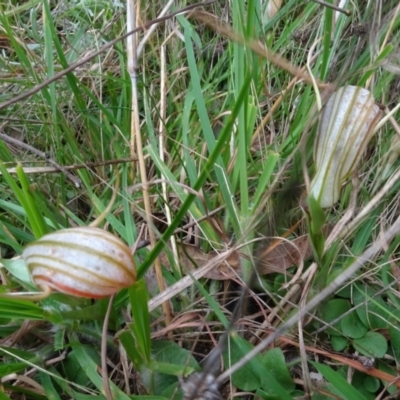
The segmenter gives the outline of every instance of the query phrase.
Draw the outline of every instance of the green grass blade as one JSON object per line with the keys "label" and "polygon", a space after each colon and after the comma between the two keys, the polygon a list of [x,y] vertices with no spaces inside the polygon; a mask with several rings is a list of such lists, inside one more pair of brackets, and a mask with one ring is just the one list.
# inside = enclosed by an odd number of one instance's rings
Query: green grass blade
{"label": "green grass blade", "polygon": [[[203,134],[210,154],[214,151],[217,142],[210,122],[206,106],[203,97],[202,90],[193,48],[192,43],[193,34],[192,33],[193,30],[186,20],[182,18],[180,20],[184,27],[185,42],[193,92]],[[239,222],[237,218],[236,205],[232,193],[232,189],[223,162],[222,157],[218,154],[214,168],[214,172],[217,178],[218,183],[227,208],[228,213],[235,231],[239,233]]]}
{"label": "green grass blade", "polygon": [[36,238],[39,238],[48,232],[47,226],[41,213],[30,191],[29,183],[25,174],[24,173],[21,165],[17,165],[17,174],[22,188],[20,188],[15,180],[4,166],[4,164],[0,162],[0,170],[4,178],[18,200],[22,207],[30,224],[30,226]]}
{"label": "green grass blade", "polygon": [[143,280],[139,280],[129,288],[129,296],[132,310],[132,314],[134,321],[131,325],[131,329],[135,335],[136,341],[142,356],[147,364],[150,360],[151,345],[150,330],[150,318],[147,304],[148,300],[148,294],[145,282]]}
{"label": "green grass blade", "polygon": [[366,400],[364,396],[356,389],[350,384],[338,373],[328,366],[317,362],[309,361],[324,377],[335,389],[344,399],[349,400]]}
{"label": "green grass blade", "polygon": [[[201,172],[193,188],[196,191],[202,187],[215,163],[226,144],[228,138],[235,122],[235,120],[243,103],[245,94],[251,78],[252,77],[248,76],[242,88],[241,94],[235,104],[223,130],[221,131],[219,140],[218,140],[214,149],[210,155]],[[151,252],[146,258],[138,269],[138,278],[140,279],[151,265],[162,249],[169,238],[173,233],[184,216],[189,209],[196,196],[192,193],[189,193],[186,200],[182,205],[172,222],[166,230]]]}

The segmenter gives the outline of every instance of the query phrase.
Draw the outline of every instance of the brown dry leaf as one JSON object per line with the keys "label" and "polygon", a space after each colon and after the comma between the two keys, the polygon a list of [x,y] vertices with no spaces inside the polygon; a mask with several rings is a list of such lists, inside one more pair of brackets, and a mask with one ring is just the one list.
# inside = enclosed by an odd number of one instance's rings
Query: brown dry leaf
{"label": "brown dry leaf", "polygon": [[[259,250],[256,259],[258,271],[261,275],[265,275],[273,273],[285,273],[288,268],[298,265],[306,259],[312,256],[312,249],[307,235],[303,235],[293,240],[288,240],[282,237],[265,246]],[[177,243],[180,262],[184,273],[195,270],[202,267],[219,254],[215,251],[208,253],[204,253],[196,246],[184,243]],[[234,251],[232,255],[203,276],[209,279],[220,280],[225,280],[234,279],[237,275],[241,275],[241,257],[245,256],[239,251]],[[162,252],[160,256],[162,264],[171,270],[171,266],[166,253]],[[332,225],[328,224],[322,228],[324,235],[328,235],[332,229]]]}
{"label": "brown dry leaf", "polygon": [[308,235],[303,235],[291,241],[282,241],[274,248],[258,259],[259,274],[264,275],[274,273],[284,273],[289,268],[300,263],[300,261],[312,256],[312,250],[308,239]]}
{"label": "brown dry leaf", "polygon": [[[264,275],[275,273],[284,273],[289,268],[300,263],[300,261],[312,256],[312,251],[306,234],[289,242],[285,240],[281,242],[269,252],[263,251],[265,255],[258,259],[259,274]],[[192,271],[203,266],[218,254],[216,252],[204,253],[197,247],[193,245],[182,243],[178,243],[178,249],[180,261],[183,271]],[[205,275],[206,278],[217,280],[229,280],[241,273],[240,268],[240,252],[237,251],[230,257]],[[162,264],[169,268],[170,264],[166,253],[164,251],[160,256]]]}
{"label": "brown dry leaf", "polygon": [[[275,245],[276,241],[269,245],[259,251],[257,260],[258,264],[259,272],[262,275],[266,275],[272,273],[284,273],[289,268],[293,266],[298,265],[303,261],[312,256],[312,250],[308,235],[303,235],[293,240],[277,239],[282,241]],[[323,234],[327,237],[332,230],[333,226],[327,223],[322,229]]]}
{"label": "brown dry leaf", "polygon": [[[190,271],[203,267],[208,262],[215,257],[218,253],[214,251],[207,253],[202,252],[199,248],[193,245],[182,243],[177,243],[180,262],[183,270]],[[239,252],[235,252],[223,262],[221,263],[215,268],[206,274],[205,277],[209,279],[220,280],[226,280],[234,278],[238,274],[240,274],[240,259]],[[160,254],[161,263],[170,269],[170,263],[168,259],[167,254],[164,252]]]}
{"label": "brown dry leaf", "polygon": [[11,48],[10,41],[8,37],[9,36],[4,35],[0,35],[0,50],[5,50],[9,51]]}

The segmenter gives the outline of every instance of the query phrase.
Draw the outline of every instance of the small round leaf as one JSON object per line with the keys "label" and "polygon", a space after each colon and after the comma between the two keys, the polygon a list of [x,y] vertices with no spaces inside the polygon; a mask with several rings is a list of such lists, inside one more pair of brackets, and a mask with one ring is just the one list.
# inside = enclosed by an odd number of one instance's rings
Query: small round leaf
{"label": "small round leaf", "polygon": [[[333,321],[345,313],[351,308],[348,301],[344,299],[333,299],[322,305],[320,311],[320,315],[321,319],[327,323]],[[338,322],[334,324],[332,328],[327,328],[326,332],[331,335],[337,335],[342,336],[341,329],[341,325],[339,320]]]}
{"label": "small round leaf", "polygon": [[341,326],[343,334],[351,338],[355,339],[362,338],[367,333],[368,329],[361,321],[356,312],[351,312],[344,317],[341,321]]}
{"label": "small round leaf", "polygon": [[332,336],[331,339],[331,344],[333,349],[338,352],[344,350],[347,346],[349,342],[347,338],[342,336]]}
{"label": "small round leaf", "polygon": [[379,358],[383,357],[386,353],[388,348],[388,345],[385,337],[379,333],[369,331],[363,338],[355,339],[353,343],[354,348],[362,354],[368,357],[375,357]]}

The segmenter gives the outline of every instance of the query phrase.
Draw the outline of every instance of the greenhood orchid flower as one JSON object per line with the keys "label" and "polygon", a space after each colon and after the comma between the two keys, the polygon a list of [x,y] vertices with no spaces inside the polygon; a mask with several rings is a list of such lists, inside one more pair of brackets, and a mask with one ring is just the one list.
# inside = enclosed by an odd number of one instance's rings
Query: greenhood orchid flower
{"label": "greenhood orchid flower", "polygon": [[123,288],[131,286],[136,280],[136,268],[129,247],[115,236],[101,229],[93,227],[77,227],[56,231],[46,235],[26,246],[22,255],[31,273],[34,284],[48,291],[53,290],[75,296],[91,298],[100,298],[110,296]]}
{"label": "greenhood orchid flower", "polygon": [[310,193],[319,203],[321,207],[329,207],[339,200],[341,187],[344,182],[355,169],[366,147],[374,132],[375,127],[381,117],[382,112],[376,104],[372,94],[364,88],[353,86],[344,86],[332,94],[322,112],[316,136],[314,151],[314,159],[316,167],[316,174],[311,182]]}

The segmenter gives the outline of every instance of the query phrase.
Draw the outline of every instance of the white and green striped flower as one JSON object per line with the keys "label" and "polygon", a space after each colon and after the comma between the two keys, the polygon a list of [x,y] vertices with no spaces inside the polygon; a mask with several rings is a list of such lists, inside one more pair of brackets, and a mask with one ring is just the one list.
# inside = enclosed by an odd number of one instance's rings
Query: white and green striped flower
{"label": "white and green striped flower", "polygon": [[314,159],[316,167],[316,174],[311,183],[310,192],[322,207],[329,207],[339,200],[341,187],[343,183],[355,169],[366,147],[374,132],[375,127],[381,117],[382,112],[376,104],[372,94],[364,88],[353,86],[344,86],[332,94],[322,112],[317,132],[314,150]]}
{"label": "white and green striped flower", "polygon": [[101,229],[92,227],[79,227],[60,230],[46,235],[26,246],[22,255],[32,275],[32,279],[37,286],[76,296],[92,298],[100,298],[112,295],[122,288],[131,286],[136,280],[136,268],[129,247],[122,242],[119,238]]}

